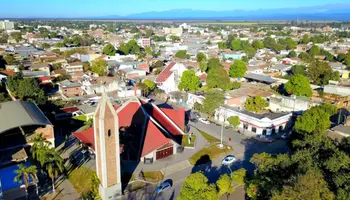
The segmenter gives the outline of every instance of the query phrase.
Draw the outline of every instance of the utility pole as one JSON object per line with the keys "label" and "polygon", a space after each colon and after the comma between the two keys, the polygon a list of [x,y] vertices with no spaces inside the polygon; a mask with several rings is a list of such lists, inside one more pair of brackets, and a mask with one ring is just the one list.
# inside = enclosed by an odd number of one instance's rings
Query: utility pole
{"label": "utility pole", "polygon": [[220,138],[221,141],[218,147],[221,148],[225,147],[223,145],[223,131],[225,120],[225,116],[226,118],[225,113],[227,111],[223,110],[224,114],[223,112],[224,116],[224,117],[221,128],[221,140]]}

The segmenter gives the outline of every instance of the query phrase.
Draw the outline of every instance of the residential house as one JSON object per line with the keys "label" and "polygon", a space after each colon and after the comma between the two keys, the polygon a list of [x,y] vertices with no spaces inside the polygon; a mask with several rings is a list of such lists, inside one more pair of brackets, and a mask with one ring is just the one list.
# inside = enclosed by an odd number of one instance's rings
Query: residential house
{"label": "residential house", "polygon": [[49,63],[36,63],[38,64],[33,64],[30,66],[30,70],[33,71],[43,71],[49,74],[50,74],[50,67]]}
{"label": "residential house", "polygon": [[246,53],[224,53],[221,55],[223,59],[228,59],[237,60],[241,60],[243,56],[246,56]]}
{"label": "residential house", "polygon": [[71,75],[72,75],[78,72],[83,72],[83,63],[81,62],[72,62],[74,63],[65,64],[63,67],[68,74]]}
{"label": "residential house", "polygon": [[151,38],[140,38],[139,41],[140,46],[144,48],[146,47],[150,47],[151,45]]}
{"label": "residential house", "polygon": [[50,73],[46,71],[34,71],[26,70],[22,70],[23,77],[26,78],[35,78],[45,76],[50,76]]}
{"label": "residential house", "polygon": [[168,65],[168,66],[164,68],[162,72],[158,75],[155,81],[156,85],[157,83],[158,88],[162,89],[165,93],[169,94],[169,93],[174,91],[178,91],[178,84],[179,84],[182,73],[187,69],[182,63],[172,62]]}
{"label": "residential house", "polygon": [[269,135],[277,133],[280,133],[290,126],[291,119],[292,117],[292,113],[267,113],[259,114],[250,112],[240,108],[236,108],[224,105],[217,108],[215,114],[214,119],[219,122],[228,124],[227,119],[232,116],[238,116],[240,119],[240,123],[239,128],[244,131],[248,131],[253,132],[257,135]]}
{"label": "residential house", "polygon": [[12,77],[14,75],[15,71],[13,70],[6,69],[4,70],[0,70],[0,83],[5,83],[7,81],[8,77]]}
{"label": "residential house", "polygon": [[68,80],[65,80],[59,83],[59,92],[64,95],[69,97],[74,96],[79,96],[83,94],[82,85],[81,83],[76,82],[72,82]]}
{"label": "residential house", "polygon": [[274,112],[303,112],[316,105],[318,105],[318,103],[312,102],[309,98],[302,96],[295,96],[293,95],[288,97],[286,96],[275,96],[268,98],[270,99],[269,104],[269,109]]}
{"label": "residential house", "polygon": [[245,102],[248,97],[251,97],[260,96],[266,99],[267,99],[272,96],[272,93],[265,91],[252,88],[241,87],[241,88],[226,92],[225,95],[225,105],[231,106],[234,107],[243,107]]}
{"label": "residential house", "polygon": [[187,98],[185,102],[187,107],[189,108],[193,108],[194,104],[197,103],[201,104],[202,105],[205,98],[203,93],[198,92],[194,93],[187,92]]}
{"label": "residential house", "polygon": [[339,82],[335,81],[330,81],[330,83],[329,84],[324,86],[324,91],[325,93],[334,94],[342,96],[349,96],[350,94],[350,85],[340,84]]}
{"label": "residential house", "polygon": [[180,37],[183,33],[183,29],[181,28],[163,28],[163,30],[164,34],[169,35],[173,35],[178,36]]}
{"label": "residential house", "polygon": [[271,84],[277,82],[277,80],[272,78],[269,76],[263,74],[249,73],[247,74],[243,77],[249,81],[254,81],[263,83],[267,84]]}
{"label": "residential house", "polygon": [[287,72],[291,70],[292,66],[290,65],[281,64],[277,64],[275,65],[274,65],[270,67],[270,71],[275,72],[275,75],[277,72],[277,74],[282,76],[287,74]]}

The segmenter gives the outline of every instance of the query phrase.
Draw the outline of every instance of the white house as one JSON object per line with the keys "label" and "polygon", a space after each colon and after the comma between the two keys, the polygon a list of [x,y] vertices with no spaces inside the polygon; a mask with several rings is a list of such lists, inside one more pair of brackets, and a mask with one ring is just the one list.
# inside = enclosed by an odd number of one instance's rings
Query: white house
{"label": "white house", "polygon": [[287,127],[289,126],[289,123],[292,117],[292,113],[270,113],[258,114],[254,113],[241,109],[224,105],[216,109],[215,120],[220,122],[224,122],[228,125],[227,118],[234,116],[239,116],[241,124],[240,122],[239,128],[256,133],[258,135],[269,135],[283,131]]}
{"label": "white house", "polygon": [[196,93],[198,94],[193,94],[188,92],[187,95],[186,105],[190,108],[194,108],[193,107],[195,103],[203,104],[203,102],[205,98],[203,95],[204,94]]}
{"label": "white house", "polygon": [[78,72],[83,72],[83,66],[82,62],[75,62],[68,64],[64,65],[64,69],[65,69],[67,73],[71,75]]}
{"label": "white house", "polygon": [[182,63],[172,62],[166,67],[163,70],[157,77],[155,81],[158,87],[167,93],[167,94],[174,91],[178,91],[178,84],[179,84],[182,73],[187,69]]}
{"label": "white house", "polygon": [[274,112],[301,112],[306,110],[314,106],[318,104],[311,101],[311,100],[306,97],[300,96],[293,96],[289,97],[283,96],[272,96],[274,97],[270,97],[269,105],[269,109]]}

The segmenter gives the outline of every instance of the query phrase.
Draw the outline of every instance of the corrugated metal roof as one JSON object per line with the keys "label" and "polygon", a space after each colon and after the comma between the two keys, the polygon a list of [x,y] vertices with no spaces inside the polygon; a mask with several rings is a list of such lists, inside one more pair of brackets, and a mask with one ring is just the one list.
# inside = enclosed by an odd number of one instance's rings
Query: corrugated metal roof
{"label": "corrugated metal roof", "polygon": [[51,123],[38,107],[33,103],[29,102],[21,101],[8,101],[10,102],[1,103],[0,106],[0,133],[7,131],[7,130],[15,128],[20,126],[35,125],[52,125]]}
{"label": "corrugated metal roof", "polygon": [[249,79],[255,80],[261,82],[270,83],[270,84],[278,81],[274,79],[269,76],[268,76],[261,74],[251,73],[249,73],[245,75],[244,78]]}

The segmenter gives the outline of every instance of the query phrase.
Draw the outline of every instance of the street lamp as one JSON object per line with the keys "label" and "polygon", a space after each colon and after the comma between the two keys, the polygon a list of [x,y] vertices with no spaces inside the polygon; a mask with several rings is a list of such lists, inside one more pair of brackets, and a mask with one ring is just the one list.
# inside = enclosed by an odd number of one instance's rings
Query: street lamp
{"label": "street lamp", "polygon": [[224,115],[223,117],[224,117],[221,128],[221,135],[220,144],[217,146],[222,149],[223,147],[224,149],[223,140],[223,128],[225,121],[225,112],[226,114],[225,110],[222,110],[222,111]]}

